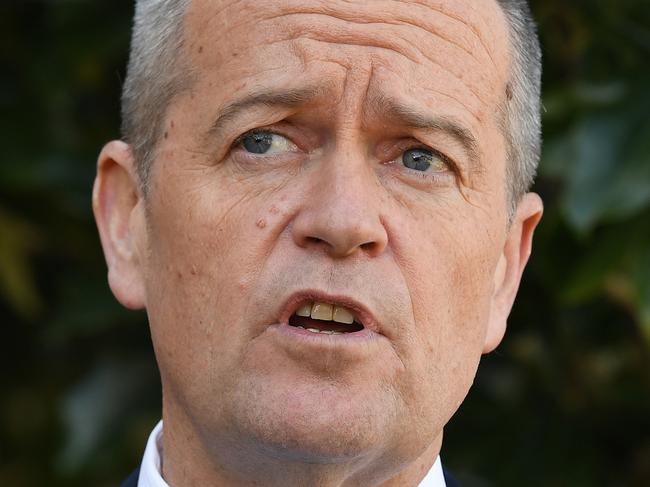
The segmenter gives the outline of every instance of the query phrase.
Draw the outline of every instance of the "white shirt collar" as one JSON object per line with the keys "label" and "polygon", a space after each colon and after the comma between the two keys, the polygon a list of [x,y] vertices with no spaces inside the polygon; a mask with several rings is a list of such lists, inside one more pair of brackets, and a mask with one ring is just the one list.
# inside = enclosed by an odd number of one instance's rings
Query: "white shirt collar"
{"label": "white shirt collar", "polygon": [[[163,425],[161,420],[150,434],[145,450],[138,481],[138,487],[169,487],[162,477],[161,472],[162,432]],[[446,487],[440,457],[438,457],[436,461],[426,476],[419,485],[419,487]]]}

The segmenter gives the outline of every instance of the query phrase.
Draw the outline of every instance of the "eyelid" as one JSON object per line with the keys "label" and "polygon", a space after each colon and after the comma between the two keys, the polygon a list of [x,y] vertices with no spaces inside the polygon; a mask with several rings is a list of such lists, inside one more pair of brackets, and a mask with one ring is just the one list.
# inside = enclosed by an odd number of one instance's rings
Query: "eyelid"
{"label": "eyelid", "polygon": [[292,144],[296,145],[291,139],[291,138],[275,130],[268,128],[254,128],[242,134],[236,138],[232,145],[234,147],[239,146],[245,138],[251,135],[262,133],[267,133],[279,136],[289,140]]}

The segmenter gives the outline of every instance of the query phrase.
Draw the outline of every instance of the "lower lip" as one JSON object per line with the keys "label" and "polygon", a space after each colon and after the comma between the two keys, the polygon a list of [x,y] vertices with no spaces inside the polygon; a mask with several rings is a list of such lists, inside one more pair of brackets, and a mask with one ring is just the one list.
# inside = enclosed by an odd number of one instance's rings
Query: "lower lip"
{"label": "lower lip", "polygon": [[320,345],[329,344],[338,346],[345,344],[364,344],[381,338],[379,334],[365,328],[359,331],[351,333],[333,334],[329,334],[315,333],[299,327],[291,326],[285,323],[280,323],[269,326],[269,328],[289,338],[297,339]]}

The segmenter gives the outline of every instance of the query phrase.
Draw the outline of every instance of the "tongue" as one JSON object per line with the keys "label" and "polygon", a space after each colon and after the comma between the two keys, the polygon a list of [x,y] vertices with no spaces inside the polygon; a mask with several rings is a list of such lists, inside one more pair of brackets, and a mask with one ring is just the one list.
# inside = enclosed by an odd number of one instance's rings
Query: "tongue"
{"label": "tongue", "polygon": [[293,314],[289,321],[290,326],[300,326],[306,329],[311,328],[321,331],[329,331],[350,333],[359,331],[364,328],[356,322],[350,324],[340,323],[333,321],[316,320],[308,317],[301,317]]}

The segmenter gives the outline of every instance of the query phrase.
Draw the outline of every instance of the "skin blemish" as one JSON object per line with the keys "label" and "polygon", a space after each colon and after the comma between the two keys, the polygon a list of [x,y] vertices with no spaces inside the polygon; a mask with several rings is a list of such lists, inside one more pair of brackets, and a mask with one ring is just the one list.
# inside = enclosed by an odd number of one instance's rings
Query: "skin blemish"
{"label": "skin blemish", "polygon": [[269,211],[270,211],[271,214],[275,214],[274,215],[279,213],[279,209],[275,206],[272,206]]}
{"label": "skin blemish", "polygon": [[261,218],[256,222],[256,226],[261,229],[265,228],[267,224],[265,219]]}
{"label": "skin blemish", "polygon": [[173,128],[174,128],[175,125],[173,120],[171,120],[170,123],[170,127]]}
{"label": "skin blemish", "polygon": [[166,139],[168,138],[168,133],[169,132],[165,131],[163,136],[165,140]]}
{"label": "skin blemish", "polygon": [[198,51],[198,52],[200,55],[203,51],[203,46],[199,46]]}

